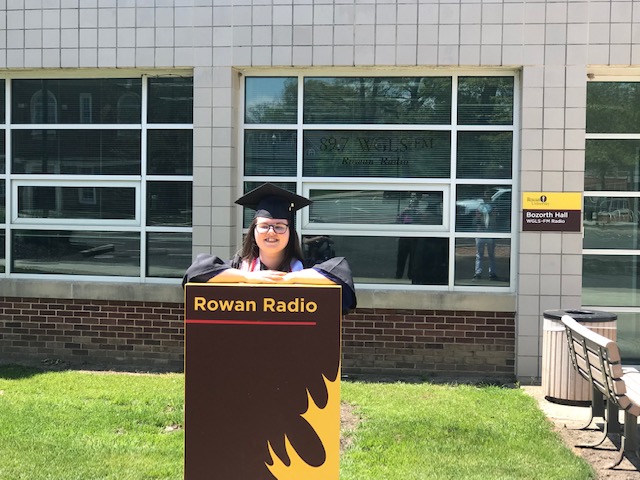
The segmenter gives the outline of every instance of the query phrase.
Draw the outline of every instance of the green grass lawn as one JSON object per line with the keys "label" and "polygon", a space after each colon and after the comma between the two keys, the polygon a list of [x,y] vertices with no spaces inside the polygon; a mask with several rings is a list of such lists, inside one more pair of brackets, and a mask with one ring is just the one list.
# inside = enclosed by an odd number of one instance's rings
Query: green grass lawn
{"label": "green grass lawn", "polygon": [[465,385],[342,383],[342,398],[356,405],[363,419],[355,434],[355,442],[341,462],[341,480],[425,479],[455,479],[512,480],[516,479],[563,480],[588,480],[596,477],[589,465],[566,448],[534,400],[519,389],[511,389],[492,386],[478,387]]}
{"label": "green grass lawn", "polygon": [[182,475],[183,432],[166,427],[182,424],[184,383],[183,376],[177,374],[157,375],[96,374],[70,371],[41,373],[18,368],[0,368],[0,480],[78,480],[181,479]]}
{"label": "green grass lawn", "polygon": [[[107,374],[72,371],[46,372],[18,367],[0,367],[0,480],[117,480],[182,479],[184,433],[182,429],[184,376],[180,374],[151,374],[147,375]],[[342,400],[354,406],[362,421],[352,434],[353,443],[341,459],[341,480],[482,479],[487,480],[504,479],[585,480],[595,477],[589,465],[566,449],[532,399],[519,389],[403,383],[342,382]]]}

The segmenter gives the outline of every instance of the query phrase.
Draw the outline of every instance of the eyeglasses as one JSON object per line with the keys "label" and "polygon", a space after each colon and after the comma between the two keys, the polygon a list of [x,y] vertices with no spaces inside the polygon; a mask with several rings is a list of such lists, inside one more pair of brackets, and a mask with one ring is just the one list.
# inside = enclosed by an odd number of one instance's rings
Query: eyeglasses
{"label": "eyeglasses", "polygon": [[263,234],[268,233],[270,229],[273,229],[274,233],[279,234],[284,234],[287,230],[289,226],[288,224],[284,224],[280,223],[274,224],[261,223],[257,224],[255,228],[258,233]]}

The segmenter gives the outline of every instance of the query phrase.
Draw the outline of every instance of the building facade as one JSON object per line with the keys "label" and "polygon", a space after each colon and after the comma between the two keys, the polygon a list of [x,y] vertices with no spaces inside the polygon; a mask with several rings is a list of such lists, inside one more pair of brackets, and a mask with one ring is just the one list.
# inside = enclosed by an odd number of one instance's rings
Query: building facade
{"label": "building facade", "polygon": [[[348,257],[355,278],[359,308],[343,320],[343,369],[350,373],[510,376],[526,381],[540,379],[544,310],[594,308],[618,314],[618,336],[626,362],[640,359],[640,297],[637,293],[640,139],[636,104],[640,103],[640,9],[634,1],[610,1],[236,0],[9,0],[0,2],[0,77],[2,81],[0,189],[3,203],[0,296],[0,360],[9,361],[64,362],[181,369],[183,344],[181,275],[196,254],[204,252],[229,257],[237,250],[249,218],[233,201],[244,192],[267,180],[315,200],[296,220],[308,264],[333,255]],[[523,194],[579,193],[583,199],[580,231],[523,229]]]}

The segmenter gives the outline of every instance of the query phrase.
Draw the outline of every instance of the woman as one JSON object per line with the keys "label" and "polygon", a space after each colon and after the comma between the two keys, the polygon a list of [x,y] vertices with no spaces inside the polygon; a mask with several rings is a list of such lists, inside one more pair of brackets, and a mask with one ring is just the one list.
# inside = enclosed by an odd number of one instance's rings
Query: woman
{"label": "woman", "polygon": [[302,265],[303,255],[294,223],[295,212],[311,203],[307,198],[294,194],[267,182],[238,199],[236,203],[255,210],[255,214],[243,243],[241,250],[231,260],[226,262],[216,256],[201,253],[187,270],[183,279],[183,285],[188,282],[199,283],[268,283],[297,284],[337,284],[342,286],[342,309],[345,313],[356,307],[356,297],[351,272],[347,261],[342,257],[335,257],[306,269]]}

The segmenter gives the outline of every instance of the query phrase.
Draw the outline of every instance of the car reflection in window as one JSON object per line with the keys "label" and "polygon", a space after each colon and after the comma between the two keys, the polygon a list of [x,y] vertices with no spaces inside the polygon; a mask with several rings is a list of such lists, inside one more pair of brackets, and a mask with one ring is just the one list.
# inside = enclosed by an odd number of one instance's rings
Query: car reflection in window
{"label": "car reflection in window", "polygon": [[[495,216],[494,231],[499,232],[508,232],[510,229],[512,192],[510,187],[493,187],[489,201],[492,207],[493,215]],[[477,213],[479,208],[485,201],[480,194],[477,198],[463,199],[456,201],[456,219],[458,231],[469,231],[473,230],[473,217]]]}

